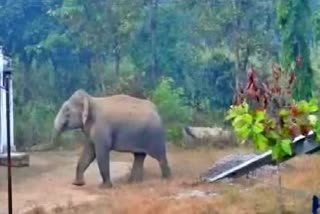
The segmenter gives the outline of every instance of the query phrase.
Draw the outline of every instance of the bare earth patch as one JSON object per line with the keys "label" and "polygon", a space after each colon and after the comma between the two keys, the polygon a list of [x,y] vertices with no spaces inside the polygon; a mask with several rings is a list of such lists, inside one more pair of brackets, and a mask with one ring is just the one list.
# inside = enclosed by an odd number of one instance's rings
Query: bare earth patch
{"label": "bare earth patch", "polygon": [[[74,205],[96,200],[99,196],[97,187],[100,181],[100,176],[95,162],[89,167],[86,173],[86,181],[87,185],[84,187],[78,187],[71,185],[74,177],[77,158],[77,153],[73,152],[47,152],[45,153],[35,153],[30,155],[30,167],[13,169],[13,185],[14,193],[13,197],[14,201],[14,213],[23,213],[33,207],[37,207],[42,206],[49,209],[55,206],[65,206],[72,202]],[[1,210],[7,210],[7,198],[6,167],[0,167],[0,198]],[[126,175],[130,168],[130,164],[127,162],[116,161],[111,163],[111,172],[113,180]]]}
{"label": "bare earth patch", "polygon": [[[92,165],[86,173],[87,186],[81,187],[75,187],[71,185],[74,175],[75,167],[79,152],[47,152],[31,154],[31,168],[14,169],[14,206],[17,214],[22,213],[22,208],[33,208],[28,214],[60,213],[65,214],[129,214],[133,213],[146,214],[192,213],[197,214],[221,213],[226,214],[238,213],[242,214],[265,213],[276,213],[277,204],[276,197],[276,176],[259,179],[250,179],[242,178],[234,180],[232,184],[225,182],[221,182],[210,184],[200,184],[196,182],[199,175],[210,167],[215,160],[230,154],[248,153],[248,150],[239,148],[235,149],[218,150],[214,148],[201,148],[194,150],[184,150],[170,147],[169,158],[174,177],[168,181],[160,179],[159,166],[155,160],[147,158],[145,164],[145,177],[144,182],[137,184],[127,184],[128,173],[131,167],[132,155],[117,153],[112,154],[111,174],[113,179],[114,188],[105,190],[99,190],[100,177],[96,164]],[[286,162],[292,166],[282,171],[284,189],[283,193],[286,213],[310,213],[312,193],[319,195],[320,189],[319,177],[320,155],[302,156]],[[6,211],[6,170],[3,166],[0,170],[0,209]]]}

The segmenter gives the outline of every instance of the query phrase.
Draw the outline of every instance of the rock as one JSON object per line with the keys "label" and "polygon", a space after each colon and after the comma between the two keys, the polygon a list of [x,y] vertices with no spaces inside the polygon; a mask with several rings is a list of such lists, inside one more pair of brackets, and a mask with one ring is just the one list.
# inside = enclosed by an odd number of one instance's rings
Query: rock
{"label": "rock", "polygon": [[[12,153],[11,154],[11,166],[14,167],[25,167],[29,166],[29,161],[30,159],[28,154],[26,153],[22,153],[14,152]],[[7,166],[7,155],[6,153],[4,154],[0,154],[0,165],[5,166]]]}
{"label": "rock", "polygon": [[30,151],[35,152],[39,152],[52,150],[56,148],[58,146],[52,143],[43,143],[41,144],[37,144],[32,146],[29,150]]}
{"label": "rock", "polygon": [[236,145],[235,141],[236,141],[231,131],[224,129],[220,127],[193,127],[187,126],[182,130],[183,134],[183,141],[186,145],[191,146],[210,145],[214,146],[223,147],[229,145]]}
{"label": "rock", "polygon": [[[257,156],[256,154],[238,154],[236,155],[232,154],[234,155],[229,155],[217,161],[205,172],[200,175],[201,179],[209,179],[214,177],[225,171],[230,169],[241,164],[242,163]],[[248,173],[247,177],[253,177],[258,178],[269,177],[277,173],[277,166],[270,165],[266,165],[264,166],[259,168]],[[284,167],[286,165],[282,164],[281,163],[280,167]],[[230,178],[224,178],[227,179],[230,181]]]}

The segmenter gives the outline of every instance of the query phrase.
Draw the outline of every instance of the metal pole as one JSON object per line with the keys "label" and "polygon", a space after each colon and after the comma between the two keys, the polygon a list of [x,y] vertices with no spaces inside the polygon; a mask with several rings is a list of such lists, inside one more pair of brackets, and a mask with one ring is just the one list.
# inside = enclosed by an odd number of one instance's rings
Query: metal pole
{"label": "metal pole", "polygon": [[[3,121],[4,123],[4,94],[3,92],[4,88],[0,88],[0,131],[0,153],[5,153],[5,145],[6,141],[5,136],[4,125]],[[2,46],[0,46],[0,87],[4,86],[3,85],[3,80],[4,62],[4,58],[2,48]]]}
{"label": "metal pole", "polygon": [[9,97],[10,102],[9,108],[10,106],[10,134],[11,150],[12,152],[16,152],[16,147],[14,141],[14,120],[13,99],[13,84],[12,75],[10,75],[9,78],[9,90],[8,92],[10,96]]}
{"label": "metal pole", "polygon": [[7,112],[6,116],[7,128],[7,159],[8,177],[8,213],[11,214],[12,214],[12,184],[11,165],[11,152],[10,133],[10,101],[9,84],[10,80],[8,79],[10,78],[8,73],[6,73],[5,76],[5,81],[6,99],[6,108]]}

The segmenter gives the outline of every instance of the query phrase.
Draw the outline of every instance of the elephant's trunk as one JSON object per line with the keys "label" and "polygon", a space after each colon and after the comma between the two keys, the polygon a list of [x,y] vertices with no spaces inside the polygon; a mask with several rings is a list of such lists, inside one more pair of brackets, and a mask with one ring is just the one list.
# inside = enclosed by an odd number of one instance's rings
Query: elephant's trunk
{"label": "elephant's trunk", "polygon": [[61,143],[60,142],[58,139],[60,135],[61,132],[54,129],[53,130],[50,137],[49,143],[36,145],[31,148],[32,151],[46,151],[54,149],[55,147],[59,147]]}
{"label": "elephant's trunk", "polygon": [[60,133],[62,129],[63,123],[61,123],[60,115],[61,115],[60,111],[59,111],[54,120],[54,127],[53,134],[60,134]]}
{"label": "elephant's trunk", "polygon": [[55,146],[59,146],[61,142],[59,140],[60,135],[61,135],[64,130],[65,123],[61,120],[61,111],[59,111],[54,121],[54,127],[52,131],[51,140],[51,142],[50,143]]}
{"label": "elephant's trunk", "polygon": [[54,120],[54,127],[53,134],[58,136],[65,130],[66,122],[66,121],[62,113],[63,109],[63,107],[62,107],[57,114]]}
{"label": "elephant's trunk", "polygon": [[51,140],[49,141],[53,144],[55,144],[57,141],[61,133],[61,131],[57,130],[54,128],[52,131]]}

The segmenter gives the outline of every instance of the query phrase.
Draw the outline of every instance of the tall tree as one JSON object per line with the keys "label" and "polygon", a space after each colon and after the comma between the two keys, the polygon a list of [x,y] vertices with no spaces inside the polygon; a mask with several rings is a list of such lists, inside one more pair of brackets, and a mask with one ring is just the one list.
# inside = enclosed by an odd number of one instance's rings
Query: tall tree
{"label": "tall tree", "polygon": [[149,23],[150,29],[150,38],[151,56],[152,54],[151,61],[151,75],[152,84],[155,84],[159,75],[158,72],[158,68],[157,49],[157,14],[158,4],[158,0],[149,0],[149,15],[150,19]]}
{"label": "tall tree", "polygon": [[311,11],[309,5],[309,0],[279,0],[277,7],[277,23],[281,33],[282,45],[281,56],[281,60],[282,64],[286,70],[290,70],[293,66],[298,80],[294,92],[294,99],[308,99],[312,96],[313,82],[313,72],[311,66],[309,53],[308,40],[311,30],[310,22],[311,20]]}
{"label": "tall tree", "polygon": [[114,71],[117,75],[119,74],[121,58],[123,54],[125,54],[127,47],[134,31],[135,33],[137,21],[140,16],[140,11],[143,7],[143,2],[138,0],[130,1],[115,1],[103,0],[83,1],[85,0],[74,1],[64,0],[62,7],[57,10],[55,14],[63,20],[70,28],[70,32],[78,39],[80,46],[91,49],[95,54],[95,58],[103,59],[107,60],[111,57],[114,64]]}

